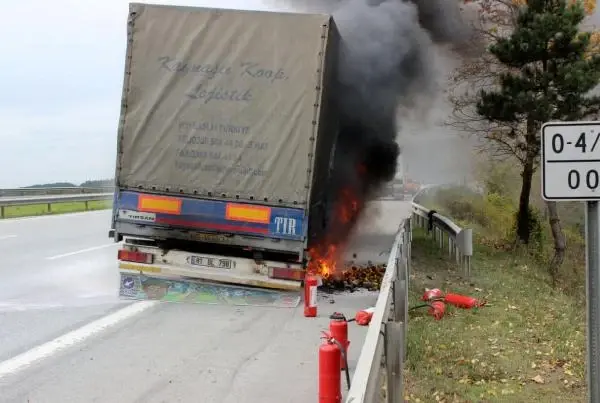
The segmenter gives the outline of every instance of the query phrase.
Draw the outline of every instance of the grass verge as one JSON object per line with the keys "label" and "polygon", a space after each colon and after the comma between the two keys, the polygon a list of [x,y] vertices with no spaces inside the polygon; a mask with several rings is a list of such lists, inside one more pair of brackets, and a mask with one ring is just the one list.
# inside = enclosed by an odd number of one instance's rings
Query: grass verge
{"label": "grass verge", "polygon": [[551,288],[542,271],[525,258],[514,253],[498,251],[488,247],[476,246],[471,277],[468,281],[460,276],[460,271],[421,229],[415,229],[412,244],[412,266],[409,298],[411,306],[418,304],[424,288],[436,288],[486,299],[489,306],[474,310],[464,310],[447,307],[446,316],[440,321],[436,321],[423,309],[410,312],[408,332],[408,356],[405,366],[405,402],[585,402],[585,308],[573,297]]}
{"label": "grass verge", "polygon": [[108,209],[112,208],[112,200],[98,200],[87,202],[87,211],[85,202],[67,202],[47,204],[36,204],[28,205],[10,206],[4,207],[4,218],[15,218],[54,214],[59,214],[79,212],[88,211]]}

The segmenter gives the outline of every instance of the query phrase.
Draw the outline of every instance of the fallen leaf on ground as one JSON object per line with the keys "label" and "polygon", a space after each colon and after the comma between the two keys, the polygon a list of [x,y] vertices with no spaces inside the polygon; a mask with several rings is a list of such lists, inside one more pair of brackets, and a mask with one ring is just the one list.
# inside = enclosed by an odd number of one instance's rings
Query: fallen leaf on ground
{"label": "fallen leaf on ground", "polygon": [[537,383],[540,384],[544,384],[544,378],[543,380],[542,376],[538,375],[534,377],[533,376],[532,380]]}

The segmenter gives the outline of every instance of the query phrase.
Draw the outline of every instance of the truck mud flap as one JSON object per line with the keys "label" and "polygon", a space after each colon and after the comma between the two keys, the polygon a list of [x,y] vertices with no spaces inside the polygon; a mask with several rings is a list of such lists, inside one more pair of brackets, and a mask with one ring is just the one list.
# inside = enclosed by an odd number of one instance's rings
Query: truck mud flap
{"label": "truck mud flap", "polygon": [[140,300],[154,300],[168,302],[178,302],[202,304],[248,306],[258,306],[278,308],[297,308],[301,298],[297,292],[287,292],[261,289],[201,281],[193,279],[170,279],[139,274],[120,273],[120,281],[119,294],[121,298]]}

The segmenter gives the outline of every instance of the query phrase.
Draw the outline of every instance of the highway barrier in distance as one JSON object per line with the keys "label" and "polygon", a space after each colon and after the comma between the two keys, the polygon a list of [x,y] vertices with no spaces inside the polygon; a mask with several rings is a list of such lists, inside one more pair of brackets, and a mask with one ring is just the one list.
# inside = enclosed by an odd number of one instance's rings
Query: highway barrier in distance
{"label": "highway barrier in distance", "polygon": [[472,229],[466,228],[462,228],[456,224],[450,219],[432,210],[413,202],[412,205],[412,215],[415,225],[427,229],[440,248],[447,249],[449,257],[454,257],[456,261],[462,268],[465,275],[470,277],[471,269],[471,261],[473,253]]}
{"label": "highway barrier in distance", "polygon": [[114,187],[110,186],[111,187],[48,187],[26,188],[0,189],[0,198],[32,196],[68,195],[87,194],[103,194],[114,193]]}
{"label": "highway barrier in distance", "polygon": [[96,201],[108,201],[113,199],[113,193],[98,193],[94,194],[83,194],[61,195],[33,196],[9,197],[0,197],[0,219],[6,217],[6,207],[20,206],[47,205],[47,212],[52,213],[52,204],[75,202],[83,202],[86,212],[89,208],[89,202]]}

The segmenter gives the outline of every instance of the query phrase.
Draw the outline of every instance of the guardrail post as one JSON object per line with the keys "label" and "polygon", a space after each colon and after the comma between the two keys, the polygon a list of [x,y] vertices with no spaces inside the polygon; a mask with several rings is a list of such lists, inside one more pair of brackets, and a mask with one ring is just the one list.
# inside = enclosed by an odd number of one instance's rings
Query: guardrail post
{"label": "guardrail post", "polygon": [[394,322],[405,321],[405,314],[407,306],[406,307],[405,300],[406,280],[402,280],[399,278],[394,279],[394,288],[393,292],[394,302]]}
{"label": "guardrail post", "polygon": [[404,279],[408,280],[409,275],[408,268],[408,264],[407,264],[409,257],[408,258],[409,252],[409,242],[410,242],[409,238],[408,233],[405,232],[406,236],[405,235],[404,241],[402,247],[401,265],[399,267],[400,270],[402,270],[402,279]]}
{"label": "guardrail post", "polygon": [[395,274],[392,285],[392,293],[394,305],[394,316],[393,320],[396,322],[403,320],[403,316],[405,308],[404,305],[404,292],[406,285],[405,270],[404,263],[406,235],[406,231],[402,233],[403,243],[398,250],[394,260],[395,264]]}
{"label": "guardrail post", "polygon": [[50,213],[52,212],[51,205],[51,203],[47,203],[47,212]]}
{"label": "guardrail post", "polygon": [[407,254],[406,255],[406,267],[407,279],[411,278],[410,277],[411,269],[411,256],[412,236],[413,238],[412,231],[412,219],[411,221],[410,219],[406,221],[406,230],[408,235],[407,237],[408,239],[406,249]]}
{"label": "guardrail post", "polygon": [[402,359],[405,341],[403,338],[403,322],[387,322],[385,325],[385,346],[386,358],[385,360],[387,376],[387,403],[399,403],[404,401],[403,396],[403,382]]}
{"label": "guardrail post", "polygon": [[464,228],[457,236],[457,240],[460,244],[460,249],[462,253],[461,260],[461,264],[466,275],[466,276],[470,276],[471,268],[471,257],[473,253],[472,234],[472,229],[468,228]]}
{"label": "guardrail post", "polygon": [[[401,254],[397,260],[397,283],[394,284],[394,321],[406,323],[408,316],[408,307],[409,303],[408,298],[408,285],[409,281],[408,262],[408,247],[406,239],[402,246]],[[403,330],[402,340],[406,340],[406,335],[407,327],[404,325]],[[402,362],[406,359],[405,354],[405,348],[402,356]]]}
{"label": "guardrail post", "polygon": [[85,207],[85,211],[88,211],[89,209],[89,201],[86,200],[84,203]]}
{"label": "guardrail post", "polygon": [[0,218],[5,218],[5,208],[4,206],[0,206]]}

